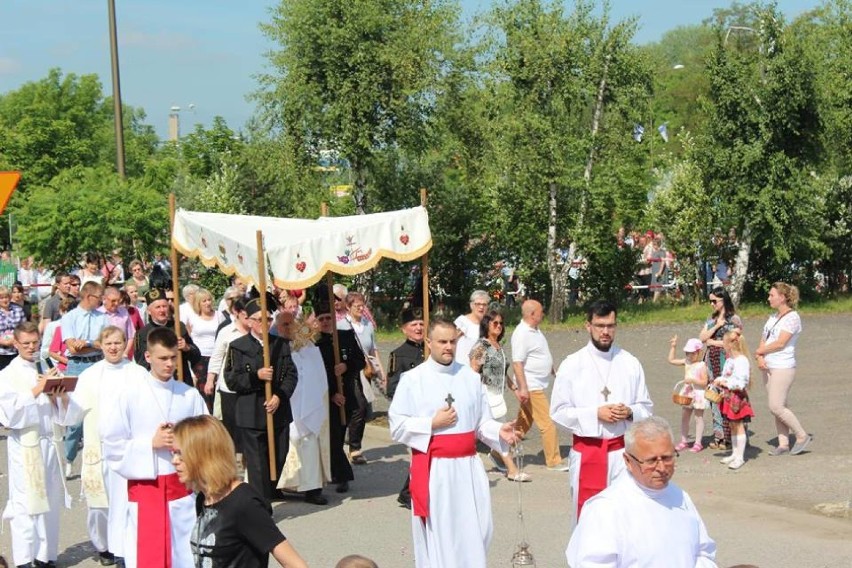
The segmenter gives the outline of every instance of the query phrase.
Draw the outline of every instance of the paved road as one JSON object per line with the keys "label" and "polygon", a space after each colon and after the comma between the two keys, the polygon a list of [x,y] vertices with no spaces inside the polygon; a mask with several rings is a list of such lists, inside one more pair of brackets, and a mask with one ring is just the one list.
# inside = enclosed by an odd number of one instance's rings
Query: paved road
{"label": "paved road", "polygon": [[[852,568],[852,444],[848,443],[851,351],[848,346],[849,316],[805,317],[805,332],[799,343],[799,376],[792,392],[792,406],[816,440],[811,452],[796,457],[768,458],[768,441],[774,437],[774,427],[766,409],[765,391],[757,383],[751,394],[758,414],[751,427],[752,435],[747,464],[736,472],[725,469],[710,451],[681,456],[674,479],[691,494],[719,547],[719,566],[748,563],[767,568]],[[413,567],[409,511],[397,506],[394,498],[406,474],[407,453],[403,447],[390,441],[386,429],[372,424],[367,430],[365,454],[370,464],[355,467],[356,480],[343,498],[331,491],[329,507],[307,505],[297,498],[274,505],[275,520],[313,567],[332,567],[341,556],[356,552],[373,557],[382,568]],[[540,568],[565,567],[564,550],[569,534],[568,522],[569,500],[566,473],[549,472],[544,468],[539,435],[534,428],[525,444],[525,467],[535,481],[518,485],[490,472],[495,526],[488,567],[509,567],[516,544],[526,538]],[[670,400],[671,387],[679,378],[679,370],[666,364],[669,337],[677,332],[682,340],[697,333],[697,326],[620,327],[617,341],[642,360],[657,413],[673,421],[679,420],[679,409]],[[60,566],[96,567],[85,531],[85,508],[78,502],[72,510],[63,513]],[[557,361],[586,343],[586,333],[579,329],[546,333]],[[747,320],[746,336],[751,346],[756,346],[762,321]],[[8,525],[0,538],[0,548],[8,556],[10,540]],[[525,523],[519,522],[518,509],[522,500]],[[7,485],[0,482],[0,498],[5,499]],[[560,434],[565,453],[569,436]],[[79,493],[79,480],[73,480],[72,491]],[[0,470],[5,470],[5,458],[0,455]],[[379,412],[387,406],[381,400],[376,406]],[[380,345],[385,355],[391,345]],[[0,444],[0,453],[5,454],[5,444]]]}

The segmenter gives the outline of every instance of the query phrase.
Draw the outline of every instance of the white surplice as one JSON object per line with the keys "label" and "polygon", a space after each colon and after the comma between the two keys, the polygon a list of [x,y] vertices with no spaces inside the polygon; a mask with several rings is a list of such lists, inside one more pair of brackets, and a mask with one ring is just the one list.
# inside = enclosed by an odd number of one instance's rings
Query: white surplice
{"label": "white surplice", "polygon": [[[597,415],[598,409],[601,405],[622,403],[630,407],[633,412],[633,421],[640,421],[652,415],[653,405],[648,392],[642,365],[635,356],[615,345],[607,352],[601,352],[590,341],[585,347],[570,355],[561,363],[555,379],[551,396],[551,416],[554,422],[569,430],[572,434],[583,437],[610,439],[624,435],[631,422],[627,421],[608,423],[600,421]],[[578,488],[581,467],[580,454],[572,448],[570,455],[571,488],[573,503],[577,504]],[[609,452],[608,469],[608,484],[626,469],[622,459],[623,449]],[[576,506],[571,517],[576,523]],[[608,396],[601,393],[606,389]]]}
{"label": "white surplice", "polygon": [[[184,383],[173,379],[163,382],[147,373],[143,376],[130,378],[120,394],[116,406],[101,420],[101,439],[105,458],[109,467],[127,480],[152,480],[175,472],[170,451],[166,449],[153,449],[152,442],[155,432],[164,423],[174,424],[185,418],[207,413],[206,404],[196,389]],[[194,566],[190,545],[190,534],[196,519],[194,494],[169,502],[169,512],[172,541],[172,567]],[[133,502],[128,502],[124,543],[125,563],[128,568],[137,568],[137,555],[138,505]]]}
{"label": "white surplice", "polygon": [[324,363],[319,348],[309,343],[297,351],[292,351],[291,356],[296,367],[299,379],[290,401],[293,418],[289,428],[290,447],[278,487],[302,492],[322,488],[331,478],[328,420],[328,385]]}
{"label": "white surplice", "polygon": [[148,375],[148,371],[136,363],[124,359],[115,365],[105,360],[96,363],[80,374],[76,389],[72,396],[84,412],[83,428],[84,432],[83,469],[81,476],[82,491],[87,500],[88,509],[87,524],[90,539],[98,552],[108,551],[121,558],[125,555],[123,545],[127,511],[127,480],[108,467],[104,455],[100,435],[101,425],[118,404],[123,387],[131,380],[139,380]]}
{"label": "white surplice", "polygon": [[[45,393],[33,398],[31,390],[37,383],[38,375],[35,364],[16,356],[0,374],[0,422],[9,429],[7,445],[9,496],[2,518],[9,521],[12,533],[12,552],[15,565],[22,565],[37,559],[43,562],[56,560],[58,553],[60,510],[63,504],[70,505],[62,471],[61,454],[57,450],[62,434],[54,427],[77,424],[81,417],[81,409],[71,400],[66,408],[61,403],[57,409]],[[30,471],[35,464],[26,458],[25,440],[27,431],[34,432],[40,452],[43,471]],[[31,494],[36,489],[48,506],[48,511],[30,515]],[[34,489],[29,482],[40,478],[43,483]]]}
{"label": "white surplice", "polygon": [[[489,486],[484,466],[477,455],[458,458],[432,458],[429,486],[429,515],[425,520],[413,515],[413,531],[416,568],[485,568],[492,531],[492,519]],[[454,362],[446,367],[430,359],[402,375],[388,413],[392,438],[418,451],[427,452],[433,433],[431,423],[436,411],[447,406],[447,398],[451,393],[458,419],[456,425],[433,432],[436,435],[474,432],[479,439],[495,450],[506,453],[509,446],[498,437],[501,423],[493,420],[485,389],[478,375],[468,366]]]}
{"label": "white surplice", "polygon": [[716,546],[688,494],[671,482],[663,490],[653,490],[638,484],[630,474],[626,473],[613,482],[611,486],[586,502],[581,518],[572,535],[566,551],[569,566],[573,568],[595,567],[602,568],[715,568]]}

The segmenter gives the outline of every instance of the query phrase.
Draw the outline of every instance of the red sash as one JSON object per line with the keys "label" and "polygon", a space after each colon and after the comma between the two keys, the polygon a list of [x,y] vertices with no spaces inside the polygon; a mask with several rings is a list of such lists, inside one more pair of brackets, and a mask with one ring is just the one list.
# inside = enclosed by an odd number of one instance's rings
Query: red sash
{"label": "red sash", "polygon": [[580,453],[580,468],[577,507],[577,516],[578,520],[583,506],[586,501],[606,488],[608,483],[608,453],[625,447],[623,436],[607,439],[575,436],[573,438],[573,449]]}
{"label": "red sash", "polygon": [[425,519],[429,514],[429,484],[432,457],[451,458],[469,457],[476,454],[476,439],[474,431],[455,434],[432,435],[427,452],[421,452],[412,448],[412,459],[410,471],[410,490],[413,507],[414,515]]}
{"label": "red sash", "polygon": [[168,503],[187,496],[191,493],[179,480],[177,473],[160,476],[153,480],[128,480],[128,501],[138,503],[137,536],[137,566],[172,568],[172,549],[170,519]]}

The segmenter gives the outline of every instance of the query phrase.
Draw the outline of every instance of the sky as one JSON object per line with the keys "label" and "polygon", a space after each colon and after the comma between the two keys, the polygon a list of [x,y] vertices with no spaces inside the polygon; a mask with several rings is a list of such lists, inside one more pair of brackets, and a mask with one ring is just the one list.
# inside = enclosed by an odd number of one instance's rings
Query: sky
{"label": "sky", "polygon": [[[245,98],[259,87],[255,77],[267,69],[264,54],[274,47],[260,32],[258,23],[269,21],[269,8],[278,3],[272,0],[116,0],[122,102],[146,110],[147,120],[162,138],[166,137],[170,107],[180,107],[181,134],[190,132],[195,124],[210,125],[214,116],[223,116],[232,129],[239,131],[254,112],[254,104]],[[98,74],[106,95],[112,92],[110,68],[107,3],[102,0],[0,0],[0,94],[15,89],[27,82],[44,78],[50,69],[57,67],[64,73]],[[704,0],[611,0],[612,19],[639,16],[640,27],[635,40],[640,44],[659,40],[665,32],[678,26],[701,23],[716,8],[730,6],[730,1]],[[819,0],[779,0],[779,6],[790,19],[820,4]],[[464,18],[469,18],[497,3],[493,0],[460,0]]]}

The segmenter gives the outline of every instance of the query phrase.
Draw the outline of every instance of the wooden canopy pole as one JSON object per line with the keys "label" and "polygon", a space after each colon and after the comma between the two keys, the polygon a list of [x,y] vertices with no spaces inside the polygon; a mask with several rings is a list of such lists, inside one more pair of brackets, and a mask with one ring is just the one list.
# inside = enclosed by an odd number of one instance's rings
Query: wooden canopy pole
{"label": "wooden canopy pole", "polygon": [[[263,368],[271,366],[269,343],[269,328],[268,311],[266,290],[267,290],[265,259],[265,254],[262,231],[258,230],[256,234],[256,243],[258,259],[258,268],[259,280],[257,284],[259,295],[261,311],[261,321],[263,356]],[[266,412],[266,425],[268,441],[268,452],[270,479],[274,482],[277,478],[276,453],[274,431],[273,414]],[[264,381],[265,400],[268,404],[272,397],[272,388],[271,381]]]}
{"label": "wooden canopy pole", "polygon": [[[170,239],[170,257],[173,295],[174,321],[174,330],[179,340],[182,336],[180,325],[181,325],[179,310],[180,301],[179,288],[179,276],[178,253],[173,243],[173,239]],[[170,221],[170,232],[173,237],[176,211],[175,193],[171,193],[169,197]],[[183,354],[179,349],[176,364],[177,377],[179,381],[183,382],[184,378],[183,367]]]}
{"label": "wooden canopy pole", "polygon": [[[340,354],[339,337],[336,322],[335,297],[333,291],[333,273],[330,271],[326,271],[326,284],[329,304],[333,321],[332,331],[333,349],[335,363],[335,367],[341,363]],[[338,392],[344,394],[342,376],[335,373]],[[346,418],[345,407],[340,405],[339,410],[341,424],[345,425],[347,423]],[[321,203],[321,215],[324,217],[328,216],[328,206],[326,202]]]}
{"label": "wooden canopy pole", "polygon": [[[421,258],[421,270],[423,302],[424,333],[428,334],[430,319],[429,277],[429,254],[427,251]],[[425,208],[427,204],[427,190],[421,187],[421,206]],[[424,341],[424,358],[428,358],[430,353],[428,343]]]}

